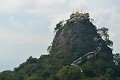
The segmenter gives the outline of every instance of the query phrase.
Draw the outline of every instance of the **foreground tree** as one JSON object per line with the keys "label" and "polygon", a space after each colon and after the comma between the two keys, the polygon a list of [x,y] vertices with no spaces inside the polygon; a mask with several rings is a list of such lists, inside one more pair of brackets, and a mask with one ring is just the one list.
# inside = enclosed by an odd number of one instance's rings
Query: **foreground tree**
{"label": "foreground tree", "polygon": [[102,27],[103,28],[98,28],[97,32],[99,33],[102,38],[106,43],[108,46],[113,46],[113,43],[110,39],[109,41],[109,36],[108,31],[109,29]]}
{"label": "foreground tree", "polygon": [[9,71],[5,71],[1,73],[0,74],[0,80],[15,80],[16,76],[17,75],[13,72],[8,70]]}
{"label": "foreground tree", "polygon": [[74,66],[68,66],[64,67],[58,71],[57,76],[60,80],[80,80],[81,78],[81,71],[80,67]]}
{"label": "foreground tree", "polygon": [[27,79],[28,80],[44,80],[44,79],[37,76],[32,76]]}

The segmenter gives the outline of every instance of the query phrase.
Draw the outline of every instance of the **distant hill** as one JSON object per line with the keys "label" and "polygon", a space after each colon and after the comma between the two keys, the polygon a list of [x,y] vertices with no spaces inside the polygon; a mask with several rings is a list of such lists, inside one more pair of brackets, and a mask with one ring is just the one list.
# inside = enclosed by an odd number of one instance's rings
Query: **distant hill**
{"label": "distant hill", "polygon": [[78,12],[74,13],[71,14],[69,19],[62,21],[60,21],[57,25],[56,23],[55,32],[56,34],[51,45],[47,49],[49,53],[48,55],[40,55],[42,56],[38,59],[31,56],[23,63],[18,66],[20,67],[14,68],[14,71],[4,71],[0,73],[0,80],[120,80],[120,63],[119,65],[120,59],[119,54],[113,54],[110,46],[114,45],[113,44],[113,43],[110,39],[109,41],[108,29],[106,28],[101,28],[97,29],[97,28],[92,22],[93,19],[91,19],[89,13],[81,13],[77,11]]}

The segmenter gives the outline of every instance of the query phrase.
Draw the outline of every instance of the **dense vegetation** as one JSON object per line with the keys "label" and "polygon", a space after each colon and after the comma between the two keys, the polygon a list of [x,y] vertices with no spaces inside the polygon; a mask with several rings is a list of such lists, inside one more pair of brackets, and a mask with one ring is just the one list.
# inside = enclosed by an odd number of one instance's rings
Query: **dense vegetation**
{"label": "dense vegetation", "polygon": [[[106,28],[102,28],[98,29],[88,20],[90,19],[84,19],[82,20],[78,18],[76,20],[72,21],[69,20],[69,18],[65,24],[63,24],[63,21],[61,21],[57,24],[55,29],[56,33],[55,37],[52,44],[48,47],[48,50],[49,54],[47,55],[40,55],[42,56],[38,59],[31,56],[23,63],[18,66],[20,67],[14,68],[14,71],[4,71],[0,73],[0,80],[120,80],[120,55],[119,53],[115,54],[112,53],[112,49],[109,47],[113,45],[113,43],[110,39],[109,41],[108,29]],[[73,61],[81,56],[82,56],[91,51],[94,51],[100,43],[102,44],[102,48],[99,53],[95,58],[86,59],[83,59],[82,65],[74,66],[69,65],[73,62]]]}

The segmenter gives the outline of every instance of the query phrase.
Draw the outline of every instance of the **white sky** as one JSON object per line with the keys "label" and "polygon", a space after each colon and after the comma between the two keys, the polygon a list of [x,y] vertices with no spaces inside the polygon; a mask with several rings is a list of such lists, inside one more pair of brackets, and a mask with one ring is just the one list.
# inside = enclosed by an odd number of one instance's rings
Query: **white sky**
{"label": "white sky", "polygon": [[10,69],[11,70],[16,67],[23,62],[30,56],[36,57],[39,58],[41,54],[47,54],[46,48],[50,45],[54,36],[54,28],[56,24],[57,23],[62,20],[67,19],[68,19],[70,14],[75,10],[81,10],[81,9],[85,12],[89,12],[91,16],[95,21],[96,22],[94,24],[98,27],[105,27],[109,28],[109,33],[114,43],[114,53],[120,52],[120,39],[119,37],[120,33],[119,29],[120,25],[120,14],[119,16],[120,10],[120,1],[118,0],[0,0],[0,71],[6,70]]}

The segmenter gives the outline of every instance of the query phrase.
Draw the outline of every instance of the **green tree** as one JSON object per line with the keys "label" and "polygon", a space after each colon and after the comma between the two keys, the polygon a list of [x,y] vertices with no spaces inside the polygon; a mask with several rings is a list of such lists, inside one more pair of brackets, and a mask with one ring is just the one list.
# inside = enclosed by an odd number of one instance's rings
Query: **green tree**
{"label": "green tree", "polygon": [[98,80],[109,80],[109,78],[105,76],[101,76]]}
{"label": "green tree", "polygon": [[25,66],[24,70],[28,75],[29,76],[30,76],[34,73],[36,72],[37,68],[36,69],[37,64],[29,64]]}
{"label": "green tree", "polygon": [[104,40],[105,40],[109,39],[108,30],[109,29],[102,27],[104,28],[98,28],[98,32]]}
{"label": "green tree", "polygon": [[52,45],[48,46],[47,50],[48,54],[51,50],[52,46],[50,46]]}
{"label": "green tree", "polygon": [[5,71],[1,73],[0,74],[0,80],[15,80],[16,78],[16,74],[14,72],[10,71]]}
{"label": "green tree", "polygon": [[26,63],[29,64],[36,63],[37,62],[37,58],[33,58],[31,55],[27,60]]}
{"label": "green tree", "polygon": [[60,21],[56,26],[55,31],[59,30],[63,25],[63,21]]}
{"label": "green tree", "polygon": [[52,72],[48,69],[47,69],[43,71],[42,72],[40,75],[42,77],[46,79],[50,77],[51,73]]}
{"label": "green tree", "polygon": [[17,74],[17,80],[26,80],[28,77],[27,72],[26,74],[24,70],[20,70]]}
{"label": "green tree", "polygon": [[120,62],[120,54],[118,53],[114,54],[113,55],[113,60],[117,66]]}
{"label": "green tree", "polygon": [[66,66],[64,67],[58,71],[57,76],[60,80],[80,80],[81,78],[81,71],[80,67],[74,66]]}
{"label": "green tree", "polygon": [[46,80],[42,78],[34,75],[34,76],[29,77],[27,80]]}
{"label": "green tree", "polygon": [[94,77],[95,75],[93,64],[92,62],[88,61],[82,65],[82,69],[85,76],[88,77]]}
{"label": "green tree", "polygon": [[114,70],[110,68],[107,68],[106,71],[106,75],[113,77],[114,77]]}
{"label": "green tree", "polygon": [[108,46],[113,46],[113,42],[110,40],[109,39],[108,29],[103,27],[102,28],[98,28],[97,32],[99,33],[102,38],[106,43]]}

